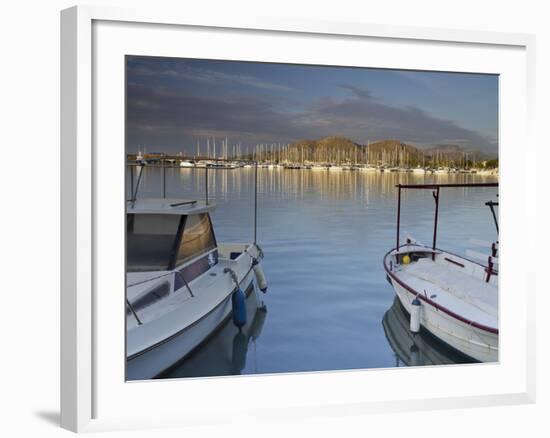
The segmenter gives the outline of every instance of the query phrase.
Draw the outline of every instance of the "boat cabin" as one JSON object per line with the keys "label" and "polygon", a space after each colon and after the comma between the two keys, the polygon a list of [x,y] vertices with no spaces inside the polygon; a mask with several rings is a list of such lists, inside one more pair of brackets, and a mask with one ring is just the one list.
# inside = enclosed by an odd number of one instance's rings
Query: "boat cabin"
{"label": "boat cabin", "polygon": [[140,199],[135,201],[129,201],[127,207],[127,242],[126,246],[127,262],[127,272],[132,273],[179,270],[184,276],[186,281],[190,281],[217,263],[218,256],[216,240],[209,213],[213,210],[214,206],[194,201],[185,201],[174,199]]}

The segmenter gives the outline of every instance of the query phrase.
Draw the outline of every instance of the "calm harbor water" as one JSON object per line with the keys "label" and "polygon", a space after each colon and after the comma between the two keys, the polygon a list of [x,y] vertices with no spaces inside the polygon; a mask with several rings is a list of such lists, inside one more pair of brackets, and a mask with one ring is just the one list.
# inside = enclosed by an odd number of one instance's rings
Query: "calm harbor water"
{"label": "calm harbor water", "polygon": [[[422,183],[495,182],[497,177],[458,174],[444,175],[418,175],[410,173],[367,173],[363,172],[262,169],[258,171],[258,242],[264,251],[263,267],[269,284],[268,293],[258,295],[265,306],[254,312],[257,305],[254,295],[250,300],[249,322],[241,334],[229,322],[197,352],[173,369],[166,377],[175,377],[334,370],[389,367],[425,364],[454,363],[461,360],[427,337],[412,341],[403,322],[405,317],[399,305],[394,303],[394,291],[387,282],[381,259],[395,244],[396,183]],[[496,232],[491,213],[484,203],[497,197],[495,188],[461,188],[441,190],[438,236],[438,246],[461,255],[470,247],[469,239],[495,240]],[[218,205],[212,217],[218,242],[252,242],[253,236],[254,168],[232,170],[209,170],[209,196]],[[403,191],[402,220],[402,237],[407,233],[423,243],[431,244],[434,210],[434,202],[430,190]],[[167,168],[167,196],[189,199],[204,199],[205,187],[204,169]],[[161,196],[161,168],[147,167],[144,172],[139,197]]]}

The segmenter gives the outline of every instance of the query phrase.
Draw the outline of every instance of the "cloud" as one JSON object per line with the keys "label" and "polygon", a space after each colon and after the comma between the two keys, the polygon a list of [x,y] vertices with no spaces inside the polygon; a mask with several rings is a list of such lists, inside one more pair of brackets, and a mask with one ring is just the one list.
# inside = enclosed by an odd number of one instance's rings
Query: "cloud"
{"label": "cloud", "polygon": [[350,91],[350,96],[337,100],[326,99],[317,103],[309,112],[302,115],[300,122],[312,129],[316,127],[328,135],[328,131],[335,131],[342,132],[358,141],[385,139],[397,139],[418,144],[430,144],[447,142],[451,139],[460,140],[455,143],[486,151],[496,151],[496,139],[486,137],[474,131],[462,127],[452,121],[436,117],[416,106],[407,106],[399,107],[386,104],[382,101],[373,97],[370,91],[347,85],[341,87]]}
{"label": "cloud", "polygon": [[229,73],[208,69],[197,67],[192,67],[182,64],[180,65],[171,65],[159,66],[162,68],[139,65],[135,66],[129,68],[129,73],[137,76],[141,76],[152,77],[150,76],[172,78],[180,80],[193,81],[212,84],[216,84],[222,82],[234,83],[257,88],[276,91],[292,91],[293,89],[287,86],[263,80],[251,75],[246,75]]}
{"label": "cloud", "polygon": [[350,91],[356,96],[361,99],[375,100],[371,92],[367,90],[363,89],[351,85],[347,85],[343,84],[345,85],[341,85],[341,88],[346,89]]}
{"label": "cloud", "polygon": [[[292,112],[281,109],[280,99],[287,97],[284,92],[277,96],[277,102],[266,95],[229,92],[210,95],[200,94],[196,95],[188,90],[130,82],[127,89],[128,141],[130,150],[145,143],[166,151],[194,150],[197,137],[215,136],[231,138],[231,142],[240,142],[247,145],[276,142],[286,143],[305,138],[314,139],[331,135],[342,135],[360,143],[384,139],[396,139],[419,145],[447,144],[452,143],[490,153],[496,153],[496,139],[483,136],[476,132],[462,127],[452,121],[436,117],[415,106],[400,107],[389,105],[373,96],[371,91],[345,84],[341,87],[350,93],[342,98],[322,98],[303,108],[292,107]],[[194,76],[194,80],[209,81],[227,74],[203,69],[201,77]],[[246,82],[250,76],[229,75],[225,80]],[[251,85],[261,88],[262,80]],[[186,75],[181,70],[176,74],[182,78]]]}
{"label": "cloud", "polygon": [[234,141],[251,143],[264,142],[288,142],[300,136],[300,131],[295,127],[291,116],[280,113],[264,99],[241,96],[237,97],[221,96],[197,96],[168,89],[134,84],[129,84],[127,92],[128,102],[127,113],[129,147],[133,144],[154,143],[174,151],[180,151],[185,144],[195,144],[194,136],[229,136]]}

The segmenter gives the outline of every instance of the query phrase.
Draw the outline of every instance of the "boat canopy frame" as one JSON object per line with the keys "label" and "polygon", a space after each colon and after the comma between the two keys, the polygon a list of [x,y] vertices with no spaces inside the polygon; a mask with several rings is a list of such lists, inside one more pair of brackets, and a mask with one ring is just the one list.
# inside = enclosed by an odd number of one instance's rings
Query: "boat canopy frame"
{"label": "boat canopy frame", "polygon": [[[416,189],[433,190],[432,193],[435,203],[435,207],[432,246],[432,260],[435,259],[435,254],[437,239],[437,233],[439,209],[440,189],[443,188],[464,188],[487,187],[498,187],[500,183],[496,182],[497,183],[461,183],[433,184],[397,184],[398,192],[397,220],[396,229],[396,245],[395,250],[398,251],[400,246],[400,227],[401,205],[401,191],[404,189]],[[492,206],[499,205],[497,203],[490,201],[490,207],[497,225],[497,234],[498,232],[498,225],[494,211]]]}
{"label": "boat canopy frame", "polygon": [[[136,202],[144,169],[147,165],[143,161],[137,164],[133,164],[127,163],[130,169],[130,177],[129,188],[131,196],[129,200],[133,204]],[[258,208],[258,160],[250,160],[249,163],[254,165],[254,196],[253,219],[253,243],[257,245]],[[162,159],[160,160],[161,174],[161,183],[162,198],[166,200],[166,160]],[[209,206],[209,170],[212,166],[208,165],[203,168],[194,168],[196,169],[204,169],[205,185],[205,191],[204,195],[205,199],[205,205]],[[187,201],[171,205],[171,207],[195,203],[198,201]],[[137,176],[137,180],[135,183],[135,169],[139,166],[139,172]],[[228,162],[233,161],[226,159],[217,159],[216,161]]]}

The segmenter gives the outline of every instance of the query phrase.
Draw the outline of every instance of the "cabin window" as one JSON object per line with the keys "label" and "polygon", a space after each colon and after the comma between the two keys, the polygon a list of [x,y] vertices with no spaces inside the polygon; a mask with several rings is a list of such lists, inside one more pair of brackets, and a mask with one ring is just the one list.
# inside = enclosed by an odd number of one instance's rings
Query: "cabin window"
{"label": "cabin window", "polygon": [[200,214],[196,215],[191,215],[186,218],[183,234],[177,255],[176,267],[198,256],[216,248],[216,243],[210,220],[208,214]]}
{"label": "cabin window", "polygon": [[135,214],[127,214],[127,272],[134,272],[165,270],[169,269],[171,257],[176,240],[181,216],[177,215]]}

